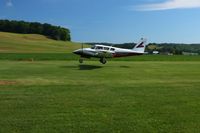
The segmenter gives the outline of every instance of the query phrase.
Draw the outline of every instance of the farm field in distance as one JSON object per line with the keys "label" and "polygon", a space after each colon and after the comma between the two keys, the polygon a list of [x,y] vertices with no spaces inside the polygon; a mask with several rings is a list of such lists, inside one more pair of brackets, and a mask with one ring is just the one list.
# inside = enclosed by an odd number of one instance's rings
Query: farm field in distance
{"label": "farm field in distance", "polygon": [[102,65],[97,61],[87,61],[81,65],[76,61],[16,61],[0,60],[0,132],[92,132],[183,132],[187,133],[200,131],[200,68],[200,61],[109,61],[107,65]]}

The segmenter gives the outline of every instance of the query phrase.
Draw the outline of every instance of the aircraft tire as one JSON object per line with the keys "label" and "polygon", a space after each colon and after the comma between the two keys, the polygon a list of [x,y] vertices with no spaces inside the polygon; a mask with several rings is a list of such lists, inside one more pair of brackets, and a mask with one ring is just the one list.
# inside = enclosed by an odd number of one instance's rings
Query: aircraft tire
{"label": "aircraft tire", "polygon": [[83,59],[81,57],[79,60],[79,63],[83,63]]}
{"label": "aircraft tire", "polygon": [[102,64],[106,64],[106,62],[107,62],[105,58],[101,58],[100,61]]}

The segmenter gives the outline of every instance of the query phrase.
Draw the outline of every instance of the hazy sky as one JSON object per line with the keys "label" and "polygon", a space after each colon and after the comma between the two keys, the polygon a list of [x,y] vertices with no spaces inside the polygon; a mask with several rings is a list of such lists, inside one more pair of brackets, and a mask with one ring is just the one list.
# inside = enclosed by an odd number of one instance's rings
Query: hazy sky
{"label": "hazy sky", "polygon": [[62,26],[71,29],[72,41],[95,42],[111,42],[116,43],[131,42],[139,40],[139,38],[144,37],[148,38],[149,42],[166,42],[189,43],[200,43],[200,0],[0,0],[0,19],[9,19],[30,21],[34,21]]}

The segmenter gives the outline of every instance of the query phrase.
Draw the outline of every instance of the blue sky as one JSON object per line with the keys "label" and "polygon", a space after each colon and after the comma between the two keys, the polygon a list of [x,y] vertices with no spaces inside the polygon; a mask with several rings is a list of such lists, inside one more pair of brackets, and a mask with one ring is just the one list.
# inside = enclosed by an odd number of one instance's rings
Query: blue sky
{"label": "blue sky", "polygon": [[71,30],[72,40],[80,42],[110,42],[114,43],[135,42],[142,37],[146,37],[151,42],[164,42],[187,43],[200,43],[200,0],[0,0],[0,18],[5,19],[33,21],[58,25],[69,28]]}

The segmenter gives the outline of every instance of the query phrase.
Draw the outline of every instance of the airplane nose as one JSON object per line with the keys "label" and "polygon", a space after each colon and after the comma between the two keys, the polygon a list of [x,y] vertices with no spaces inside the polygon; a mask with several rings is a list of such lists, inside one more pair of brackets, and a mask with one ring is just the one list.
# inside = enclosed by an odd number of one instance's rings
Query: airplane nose
{"label": "airplane nose", "polygon": [[78,54],[78,50],[76,50],[72,52],[75,54]]}
{"label": "airplane nose", "polygon": [[80,55],[81,54],[81,50],[80,49],[78,50],[73,51],[74,54],[76,54]]}

